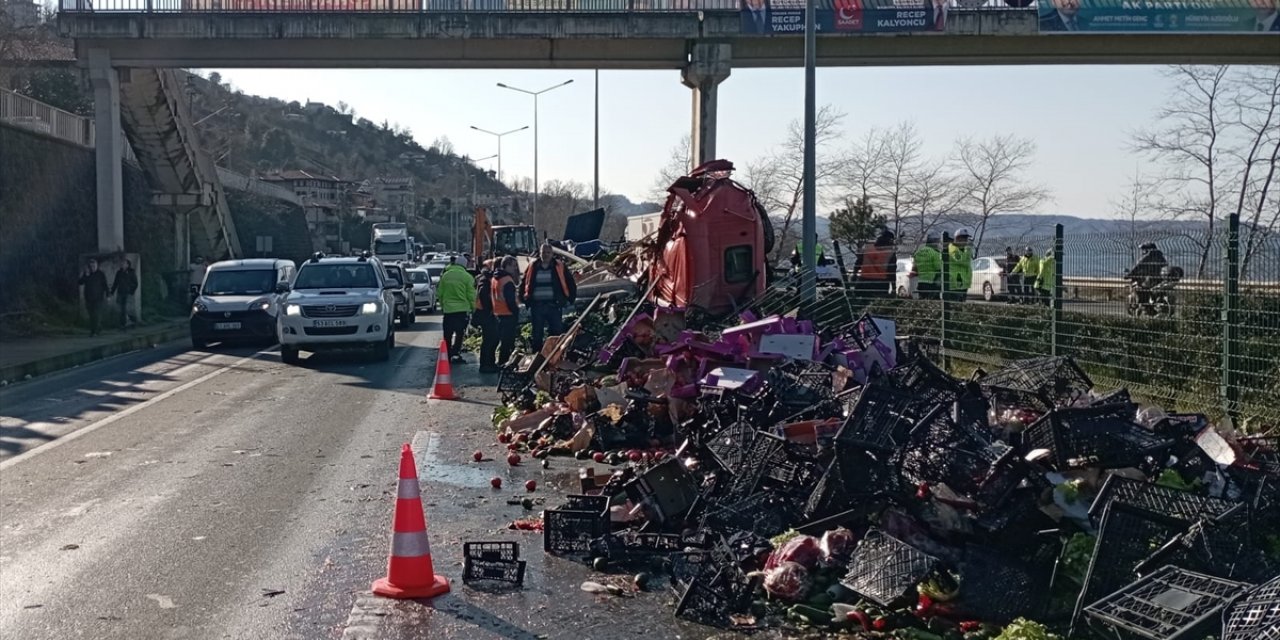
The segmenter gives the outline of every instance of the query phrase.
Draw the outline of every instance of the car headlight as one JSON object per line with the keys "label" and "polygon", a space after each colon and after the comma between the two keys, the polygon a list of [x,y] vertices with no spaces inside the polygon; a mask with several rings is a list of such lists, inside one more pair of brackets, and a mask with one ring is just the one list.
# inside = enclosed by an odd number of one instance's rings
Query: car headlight
{"label": "car headlight", "polygon": [[286,315],[291,316],[301,316],[301,309],[300,305],[296,304],[288,304],[285,308]]}
{"label": "car headlight", "polygon": [[265,311],[269,310],[271,305],[270,301],[265,299],[261,299],[250,303],[249,308],[250,311]]}
{"label": "car headlight", "polygon": [[197,299],[194,303],[192,309],[193,313],[203,312],[207,311],[207,307],[205,303],[201,299]]}
{"label": "car headlight", "polygon": [[362,304],[361,311],[363,314],[370,315],[378,313],[378,305],[375,301]]}

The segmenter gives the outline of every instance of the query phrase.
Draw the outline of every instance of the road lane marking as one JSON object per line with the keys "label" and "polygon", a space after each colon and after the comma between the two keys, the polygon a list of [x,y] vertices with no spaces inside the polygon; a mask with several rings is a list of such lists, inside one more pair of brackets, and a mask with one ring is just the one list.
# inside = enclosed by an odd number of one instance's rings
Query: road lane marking
{"label": "road lane marking", "polygon": [[256,359],[261,353],[255,353],[172,389],[70,433],[11,458],[0,462],[0,472],[24,460],[56,448],[151,406],[236,368],[249,361]]}
{"label": "road lane marking", "polygon": [[376,638],[383,620],[391,615],[394,611],[393,607],[394,601],[367,594],[357,596],[345,625],[341,636],[343,640],[363,640]]}

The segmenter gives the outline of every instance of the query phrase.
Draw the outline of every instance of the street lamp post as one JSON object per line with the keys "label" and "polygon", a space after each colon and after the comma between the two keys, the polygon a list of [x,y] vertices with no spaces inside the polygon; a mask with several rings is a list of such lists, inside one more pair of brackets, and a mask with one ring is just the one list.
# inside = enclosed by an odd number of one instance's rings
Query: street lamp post
{"label": "street lamp post", "polygon": [[804,88],[803,205],[802,220],[802,246],[803,250],[802,299],[811,306],[816,300],[816,147],[816,105],[815,82],[816,52],[816,13],[815,0],[807,0],[804,48],[805,81]]}
{"label": "street lamp post", "polygon": [[515,87],[502,83],[497,83],[497,87],[508,89],[533,96],[534,100],[534,117],[533,132],[535,140],[534,145],[534,197],[532,207],[532,213],[535,229],[538,225],[537,210],[540,188],[538,170],[538,97],[542,94],[572,83],[573,78],[559,84],[537,91],[531,91]]}
{"label": "street lamp post", "polygon": [[594,155],[593,167],[594,171],[593,190],[593,209],[599,209],[599,69],[596,69],[594,76],[594,87],[595,91],[594,102]]}
{"label": "street lamp post", "polygon": [[492,135],[496,137],[498,146],[496,156],[490,156],[498,158],[498,181],[502,182],[503,177],[501,165],[501,143],[502,137],[528,129],[527,125],[519,128],[500,133],[477,127],[473,125],[470,128],[474,130]]}

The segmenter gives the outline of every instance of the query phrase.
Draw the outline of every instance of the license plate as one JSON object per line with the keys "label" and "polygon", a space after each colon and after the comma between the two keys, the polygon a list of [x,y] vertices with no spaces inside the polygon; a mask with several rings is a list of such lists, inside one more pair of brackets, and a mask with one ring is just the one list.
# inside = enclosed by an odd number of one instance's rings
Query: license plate
{"label": "license plate", "polygon": [[343,320],[315,320],[313,326],[316,327],[341,327],[346,326],[346,322]]}
{"label": "license plate", "polygon": [[214,326],[215,330],[236,330],[241,329],[241,322],[221,322],[219,323],[215,323]]}

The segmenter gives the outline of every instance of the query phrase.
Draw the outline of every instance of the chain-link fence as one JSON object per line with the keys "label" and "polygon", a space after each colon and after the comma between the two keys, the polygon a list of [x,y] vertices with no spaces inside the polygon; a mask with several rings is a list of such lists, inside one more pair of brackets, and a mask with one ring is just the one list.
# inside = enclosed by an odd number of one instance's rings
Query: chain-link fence
{"label": "chain-link fence", "polygon": [[[1280,238],[1239,228],[1238,222],[1228,219],[1210,233],[1116,233],[1077,235],[1043,235],[1007,243],[995,238],[983,244],[999,251],[974,257],[973,278],[962,301],[954,296],[950,302],[901,297],[914,291],[914,281],[900,270],[913,247],[898,246],[899,271],[894,289],[899,295],[849,303],[857,314],[864,310],[896,320],[899,334],[934,338],[947,365],[962,372],[975,366],[988,368],[1006,360],[1051,355],[1072,355],[1101,388],[1127,388],[1135,396],[1172,410],[1202,412],[1219,418],[1230,413],[1247,427],[1280,426]],[[1147,242],[1156,245],[1155,253],[1142,248]],[[1012,250],[1014,260],[1006,259],[1005,246]],[[1056,260],[1054,249],[1057,237],[1061,241]]]}

